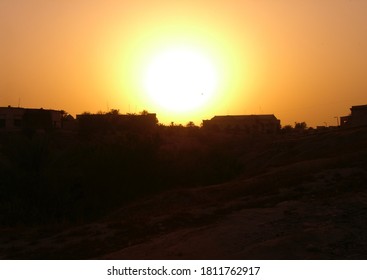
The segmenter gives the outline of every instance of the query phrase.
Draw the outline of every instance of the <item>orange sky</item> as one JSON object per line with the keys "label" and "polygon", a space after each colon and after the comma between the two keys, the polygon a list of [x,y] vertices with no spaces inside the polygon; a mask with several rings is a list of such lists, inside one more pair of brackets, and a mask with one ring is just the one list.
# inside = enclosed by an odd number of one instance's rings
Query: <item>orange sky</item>
{"label": "orange sky", "polygon": [[[146,110],[157,113],[160,121],[164,123],[175,122],[184,124],[191,120],[198,124],[203,120],[219,114],[250,114],[273,113],[281,120],[283,125],[303,121],[312,126],[328,124],[337,125],[334,117],[349,114],[350,105],[367,104],[367,0],[246,0],[238,1],[194,0],[190,1],[126,0],[0,0],[0,106],[18,106],[19,100],[21,106],[63,109],[74,115],[85,111],[96,112],[118,107],[122,113]],[[218,69],[220,81],[217,93],[208,104],[195,112],[175,114],[155,107],[147,98],[142,86],[142,72],[148,61],[154,53],[169,46],[178,44],[194,46],[209,55]]]}

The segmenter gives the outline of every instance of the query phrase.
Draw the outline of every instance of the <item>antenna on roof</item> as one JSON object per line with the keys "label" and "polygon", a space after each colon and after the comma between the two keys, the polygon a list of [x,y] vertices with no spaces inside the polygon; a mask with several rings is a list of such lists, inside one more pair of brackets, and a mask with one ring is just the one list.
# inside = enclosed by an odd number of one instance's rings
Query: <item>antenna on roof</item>
{"label": "antenna on roof", "polygon": [[262,108],[263,107],[259,106],[259,113],[262,114],[263,113]]}
{"label": "antenna on roof", "polygon": [[18,99],[18,109],[20,106],[20,96]]}

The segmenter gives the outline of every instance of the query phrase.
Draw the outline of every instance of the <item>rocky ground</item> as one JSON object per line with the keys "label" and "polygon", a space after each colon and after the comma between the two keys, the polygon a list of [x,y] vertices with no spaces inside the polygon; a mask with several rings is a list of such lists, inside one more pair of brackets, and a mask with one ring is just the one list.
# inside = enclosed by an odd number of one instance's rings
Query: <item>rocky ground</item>
{"label": "rocky ground", "polygon": [[217,185],[169,190],[128,204],[100,220],[89,224],[34,227],[17,226],[0,229],[0,259],[7,259],[367,259],[367,253],[367,148],[367,131],[362,129],[323,135],[303,136],[291,141],[287,140],[288,145],[275,145],[277,152],[256,156],[250,161],[260,170],[246,173],[241,177],[229,182]]}

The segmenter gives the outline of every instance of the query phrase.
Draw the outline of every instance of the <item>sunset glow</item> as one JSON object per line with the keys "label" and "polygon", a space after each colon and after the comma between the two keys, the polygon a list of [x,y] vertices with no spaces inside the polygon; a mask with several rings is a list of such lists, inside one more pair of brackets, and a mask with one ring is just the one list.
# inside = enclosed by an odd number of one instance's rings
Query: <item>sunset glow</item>
{"label": "sunset glow", "polygon": [[[0,0],[0,258],[6,260],[0,268],[0,279],[22,279],[57,276],[71,260],[82,260],[71,267],[68,279],[111,279],[155,279],[179,276],[183,279],[225,279],[236,275],[249,280],[335,278],[362,279],[363,264],[358,267],[328,261],[302,267],[293,264],[307,260],[367,260],[367,211],[367,0]],[[57,261],[57,267],[49,267],[49,259]]]}
{"label": "sunset glow", "polygon": [[144,81],[145,88],[148,95],[151,100],[166,110],[173,112],[186,112],[204,106],[209,99],[214,96],[218,81],[218,76],[215,68],[211,61],[202,54],[185,48],[174,48],[163,52],[153,57],[146,70]]}
{"label": "sunset glow", "polygon": [[351,105],[366,104],[367,85],[365,79],[367,60],[366,49],[367,1],[328,0],[324,1],[245,1],[193,1],[99,0],[52,1],[2,0],[0,4],[0,98],[1,105],[62,109],[74,115],[85,111],[96,112],[116,108],[123,112],[137,113],[144,110],[156,113],[162,123],[195,121],[198,125],[204,119],[223,114],[254,114],[269,113],[274,114],[285,124],[293,124],[297,121],[304,121],[311,125],[336,124],[335,116],[347,115]]}

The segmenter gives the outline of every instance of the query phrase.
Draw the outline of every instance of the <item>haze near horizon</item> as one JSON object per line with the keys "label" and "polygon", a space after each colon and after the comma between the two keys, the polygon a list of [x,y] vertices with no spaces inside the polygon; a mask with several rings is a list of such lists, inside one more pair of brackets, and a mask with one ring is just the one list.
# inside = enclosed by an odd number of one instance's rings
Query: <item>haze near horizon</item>
{"label": "haze near horizon", "polygon": [[191,120],[200,125],[201,120],[224,114],[275,114],[284,124],[292,124],[296,121],[304,121],[311,126],[327,124],[336,125],[335,116],[347,115],[351,105],[366,104],[367,40],[367,2],[355,0],[295,1],[288,0],[236,1],[136,1],[96,0],[84,1],[0,0],[0,106],[42,107],[65,110],[73,115],[86,111],[104,111],[113,108],[132,113],[144,110],[157,113],[160,122],[186,123]]}

